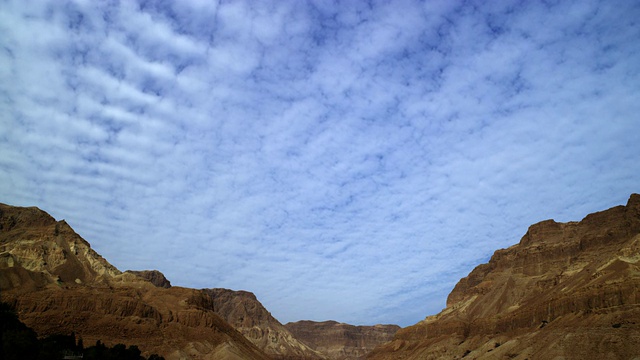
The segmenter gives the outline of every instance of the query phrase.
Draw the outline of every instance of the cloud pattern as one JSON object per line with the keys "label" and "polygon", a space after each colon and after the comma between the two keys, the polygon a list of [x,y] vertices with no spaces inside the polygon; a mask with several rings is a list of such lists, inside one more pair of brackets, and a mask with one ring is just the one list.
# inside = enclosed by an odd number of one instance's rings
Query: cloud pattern
{"label": "cloud pattern", "polygon": [[552,217],[559,221],[578,220],[588,213],[622,203],[640,184],[640,102],[637,97],[640,81],[640,6],[634,2],[612,1],[427,1],[361,2],[299,1],[237,1],[123,2],[53,1],[27,2],[7,0],[0,9],[0,201],[16,205],[38,206],[69,222],[99,252],[121,269],[158,268],[176,285],[200,288],[221,287],[251,290],[280,321],[333,319],[356,324],[395,323],[406,326],[440,310],[455,282],[499,248],[517,243],[529,224]]}

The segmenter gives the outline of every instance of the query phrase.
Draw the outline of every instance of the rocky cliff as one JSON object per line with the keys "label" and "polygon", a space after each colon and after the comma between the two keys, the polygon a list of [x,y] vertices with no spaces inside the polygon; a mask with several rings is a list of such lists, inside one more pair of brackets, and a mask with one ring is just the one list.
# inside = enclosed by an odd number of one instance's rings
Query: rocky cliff
{"label": "rocky cliff", "polygon": [[321,359],[326,358],[300,341],[264,308],[253,293],[245,291],[236,291],[218,288],[216,289],[203,289],[204,293],[210,297],[214,311],[256,345],[274,358],[281,359]]}
{"label": "rocky cliff", "polygon": [[330,359],[343,360],[360,359],[376,347],[391,340],[400,327],[396,325],[357,326],[331,321],[319,322],[307,321],[298,321],[284,325],[294,336],[309,345],[315,350],[324,354]]}
{"label": "rocky cliff", "polygon": [[85,344],[90,345],[99,340],[108,345],[119,343],[138,345],[145,355],[157,353],[168,359],[266,359],[270,358],[224,320],[214,311],[210,297],[202,291],[177,287],[165,288],[164,276],[155,272],[122,273],[99,255],[64,221],[57,221],[43,211],[36,208],[21,208],[0,204],[0,281],[1,299],[15,306],[21,321],[36,331],[40,336],[75,333],[83,338]]}
{"label": "rocky cliff", "polygon": [[80,237],[64,220],[56,221],[45,212],[33,207],[25,208],[13,207],[0,203],[0,266],[4,275],[0,278],[0,288],[4,290],[15,289],[19,291],[30,291],[49,284],[67,284],[100,283],[106,284],[107,280],[122,275],[120,271],[110,264],[90,247],[89,243]]}
{"label": "rocky cliff", "polygon": [[155,270],[145,270],[139,271],[127,270],[126,273],[130,273],[140,277],[150,282],[154,285],[158,287],[166,288],[170,288],[171,284],[169,280],[159,271]]}
{"label": "rocky cliff", "polygon": [[626,205],[589,215],[579,222],[561,223],[549,220],[531,226],[518,244],[495,252],[489,263],[478,266],[466,277],[460,280],[448,297],[447,306],[442,312],[415,325],[400,330],[391,342],[377,348],[370,354],[369,359],[516,359],[636,359],[640,348],[640,227],[640,195],[633,194]]}

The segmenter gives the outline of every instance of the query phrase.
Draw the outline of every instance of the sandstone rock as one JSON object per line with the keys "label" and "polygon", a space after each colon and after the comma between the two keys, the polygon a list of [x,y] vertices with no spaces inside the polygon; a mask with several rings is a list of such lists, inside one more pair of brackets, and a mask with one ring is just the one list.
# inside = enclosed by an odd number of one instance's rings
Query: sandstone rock
{"label": "sandstone rock", "polygon": [[154,285],[158,287],[165,288],[170,288],[171,284],[169,280],[164,276],[164,274],[159,271],[155,270],[147,270],[139,271],[127,270],[126,273],[130,273],[140,277],[150,282]]}
{"label": "sandstone rock", "polygon": [[400,327],[396,325],[357,326],[331,321],[320,322],[306,321],[299,321],[292,323],[288,323],[284,326],[296,337],[306,343],[315,350],[324,354],[330,359],[342,360],[353,359],[360,359],[376,347],[391,340]]}
{"label": "sandstone rock", "polygon": [[92,249],[89,244],[83,239],[63,220],[57,221],[45,212],[33,207],[26,208],[16,207],[0,204],[0,267],[7,269],[6,273],[11,274],[0,279],[0,284],[3,289],[10,289],[31,290],[37,287],[55,283],[69,285],[73,285],[78,279],[81,283],[94,282],[104,282],[122,273],[109,263]]}
{"label": "sandstone rock", "polygon": [[152,282],[163,284],[161,273],[144,273],[150,281],[132,273],[122,273],[90,248],[89,243],[76,234],[65,221],[56,221],[46,213],[36,208],[21,208],[0,204],[0,287],[2,300],[14,305],[21,320],[41,336],[76,333],[88,346],[99,340],[108,345],[120,343],[139,346],[145,356],[156,352],[168,359],[269,359],[269,357],[208,307],[209,296],[202,291],[175,287],[169,288],[157,287]]}
{"label": "sandstone rock", "polygon": [[20,320],[35,329],[40,336],[63,333],[67,334],[74,332],[83,338],[85,344],[92,344],[99,340],[108,345],[120,343],[138,345],[144,354],[159,353],[169,359],[184,358],[185,354],[194,359],[217,359],[223,352],[220,347],[232,349],[237,358],[246,359],[265,359],[269,358],[211,310],[199,307],[196,299],[203,295],[197,290],[174,287],[170,289],[151,287],[144,289],[116,286],[107,291],[103,288],[79,287],[72,290],[50,288],[15,296],[11,294],[3,296],[3,300],[8,301],[17,307]]}
{"label": "sandstone rock", "polygon": [[588,215],[581,222],[559,223],[549,219],[531,226],[518,244],[495,252],[489,263],[480,265],[458,283],[448,297],[447,306],[440,314],[428,317],[420,323],[400,330],[392,341],[375,349],[368,358],[375,359],[542,359],[633,359],[640,348],[640,195],[632,194],[627,205]]}
{"label": "sandstone rock", "polygon": [[257,299],[254,294],[246,291],[236,291],[217,288],[202,290],[211,298],[211,305],[215,312],[228,322],[258,347],[274,358],[281,359],[324,359],[323,355],[298,340],[290,331],[271,315]]}

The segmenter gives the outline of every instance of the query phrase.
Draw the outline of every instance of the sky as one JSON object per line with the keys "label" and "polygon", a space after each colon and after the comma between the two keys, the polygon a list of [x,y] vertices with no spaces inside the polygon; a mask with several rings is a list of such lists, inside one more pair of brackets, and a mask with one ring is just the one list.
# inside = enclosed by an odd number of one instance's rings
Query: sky
{"label": "sky", "polygon": [[391,323],[408,326],[440,311],[456,282],[498,250],[518,243],[530,225],[543,220],[576,221],[590,213],[625,204],[630,194],[640,192],[640,1],[291,1],[0,1],[0,202],[18,206],[38,206],[59,220],[64,218],[96,251],[121,270],[159,269],[175,286],[250,290],[279,321],[332,320],[360,325]]}

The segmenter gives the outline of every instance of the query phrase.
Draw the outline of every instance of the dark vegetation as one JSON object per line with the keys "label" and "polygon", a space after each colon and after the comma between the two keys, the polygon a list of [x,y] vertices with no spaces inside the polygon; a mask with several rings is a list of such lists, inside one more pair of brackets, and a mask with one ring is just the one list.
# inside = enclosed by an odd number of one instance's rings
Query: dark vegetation
{"label": "dark vegetation", "polygon": [[15,312],[10,305],[2,302],[0,306],[0,340],[1,344],[0,359],[9,360],[58,360],[71,359],[94,360],[164,360],[163,357],[153,354],[146,358],[141,356],[141,352],[135,344],[128,347],[123,344],[118,344],[112,347],[108,347],[99,341],[93,346],[85,348],[81,337],[76,341],[76,334],[66,335],[53,335],[39,340],[35,331],[20,322]]}

